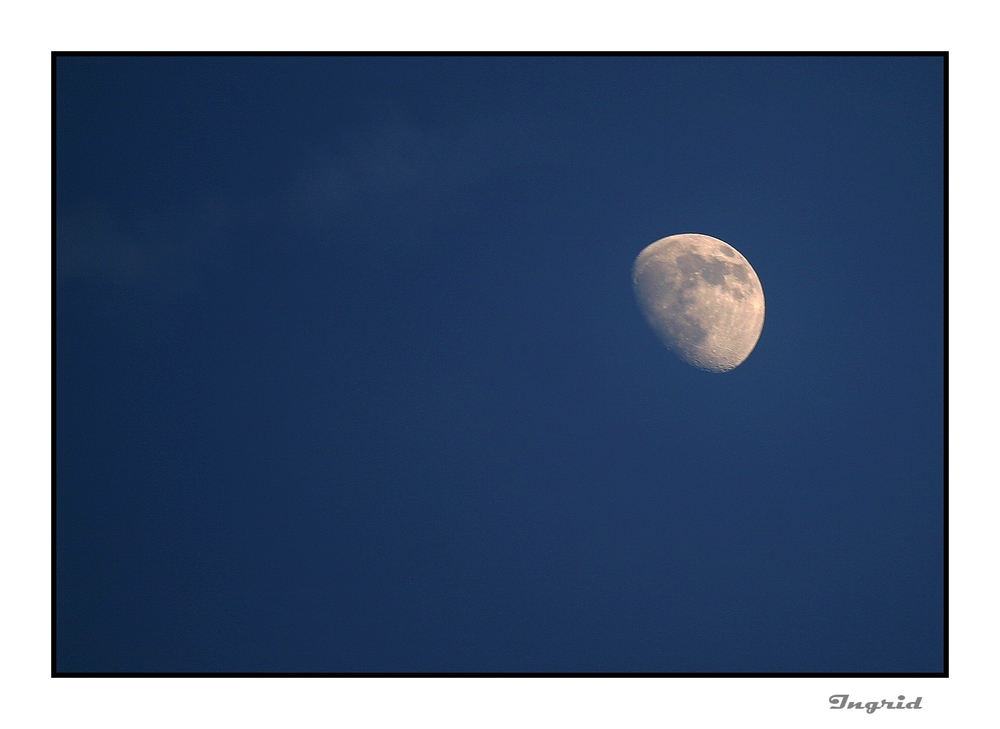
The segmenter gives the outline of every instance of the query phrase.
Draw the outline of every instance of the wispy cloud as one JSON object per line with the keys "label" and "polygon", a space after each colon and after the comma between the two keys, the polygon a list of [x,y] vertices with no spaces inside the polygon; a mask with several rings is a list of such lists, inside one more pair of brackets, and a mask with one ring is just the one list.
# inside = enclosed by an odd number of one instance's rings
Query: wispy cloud
{"label": "wispy cloud", "polygon": [[60,215],[57,222],[56,241],[56,268],[58,281],[82,281],[109,283],[143,297],[171,299],[191,291],[203,282],[208,272],[219,265],[224,239],[230,225],[230,215],[221,203],[207,196],[198,196],[182,209],[160,217],[148,217],[128,224],[106,211]]}
{"label": "wispy cloud", "polygon": [[487,180],[512,160],[512,153],[524,135],[525,126],[518,120],[503,118],[422,127],[393,117],[366,133],[344,138],[336,147],[317,154],[315,161],[293,185],[288,197],[288,208],[305,225],[322,229],[359,223],[384,225],[401,220],[411,223],[414,216],[425,213],[466,193],[478,183]]}

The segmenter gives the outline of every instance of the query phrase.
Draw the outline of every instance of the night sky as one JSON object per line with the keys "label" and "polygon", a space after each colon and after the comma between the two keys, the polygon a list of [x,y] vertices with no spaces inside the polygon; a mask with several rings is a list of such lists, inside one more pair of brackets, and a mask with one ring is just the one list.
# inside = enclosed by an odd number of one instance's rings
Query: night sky
{"label": "night sky", "polygon": [[[55,61],[56,297],[55,301],[56,669],[62,672],[938,672],[944,669],[944,63],[935,57],[61,57]],[[761,339],[745,363],[724,375],[698,371],[667,351],[643,319],[631,290],[631,262],[653,240],[686,231],[720,237],[745,255],[761,279],[768,307]]]}

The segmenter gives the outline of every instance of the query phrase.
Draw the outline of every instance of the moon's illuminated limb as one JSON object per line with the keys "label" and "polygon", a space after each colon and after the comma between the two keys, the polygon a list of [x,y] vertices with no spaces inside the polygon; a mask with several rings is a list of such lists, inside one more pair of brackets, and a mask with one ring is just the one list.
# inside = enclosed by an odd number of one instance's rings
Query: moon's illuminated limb
{"label": "moon's illuminated limb", "polygon": [[636,296],[645,317],[662,341],[683,360],[703,370],[721,372],[732,370],[744,361],[754,349],[762,331],[765,309],[763,292],[758,276],[749,263],[739,252],[721,240],[701,234],[680,234],[658,240],[643,250],[633,264],[633,283]]}

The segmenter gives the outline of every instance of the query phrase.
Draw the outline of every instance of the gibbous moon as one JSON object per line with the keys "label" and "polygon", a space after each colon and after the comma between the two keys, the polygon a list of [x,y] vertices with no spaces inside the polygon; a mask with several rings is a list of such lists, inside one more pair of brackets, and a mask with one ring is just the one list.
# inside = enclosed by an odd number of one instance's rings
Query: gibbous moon
{"label": "gibbous moon", "polygon": [[686,362],[702,370],[721,372],[732,370],[746,360],[756,345],[763,327],[765,308],[762,286],[756,273],[745,258],[731,246],[721,240],[702,234],[680,234],[661,239],[648,246],[638,255],[633,266],[633,285],[639,305],[646,319],[664,344]]}

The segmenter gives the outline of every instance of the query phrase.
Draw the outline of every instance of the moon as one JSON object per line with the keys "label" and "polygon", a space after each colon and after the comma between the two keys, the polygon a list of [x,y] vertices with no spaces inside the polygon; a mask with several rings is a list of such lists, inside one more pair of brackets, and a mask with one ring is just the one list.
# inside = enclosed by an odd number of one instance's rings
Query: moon
{"label": "moon", "polygon": [[728,372],[745,361],[755,347],[762,331],[765,309],[763,290],[758,276],[747,260],[732,246],[712,236],[689,233],[662,238],[643,249],[633,264],[633,286],[638,303],[646,319],[663,343],[684,361],[700,369],[712,372]]}

